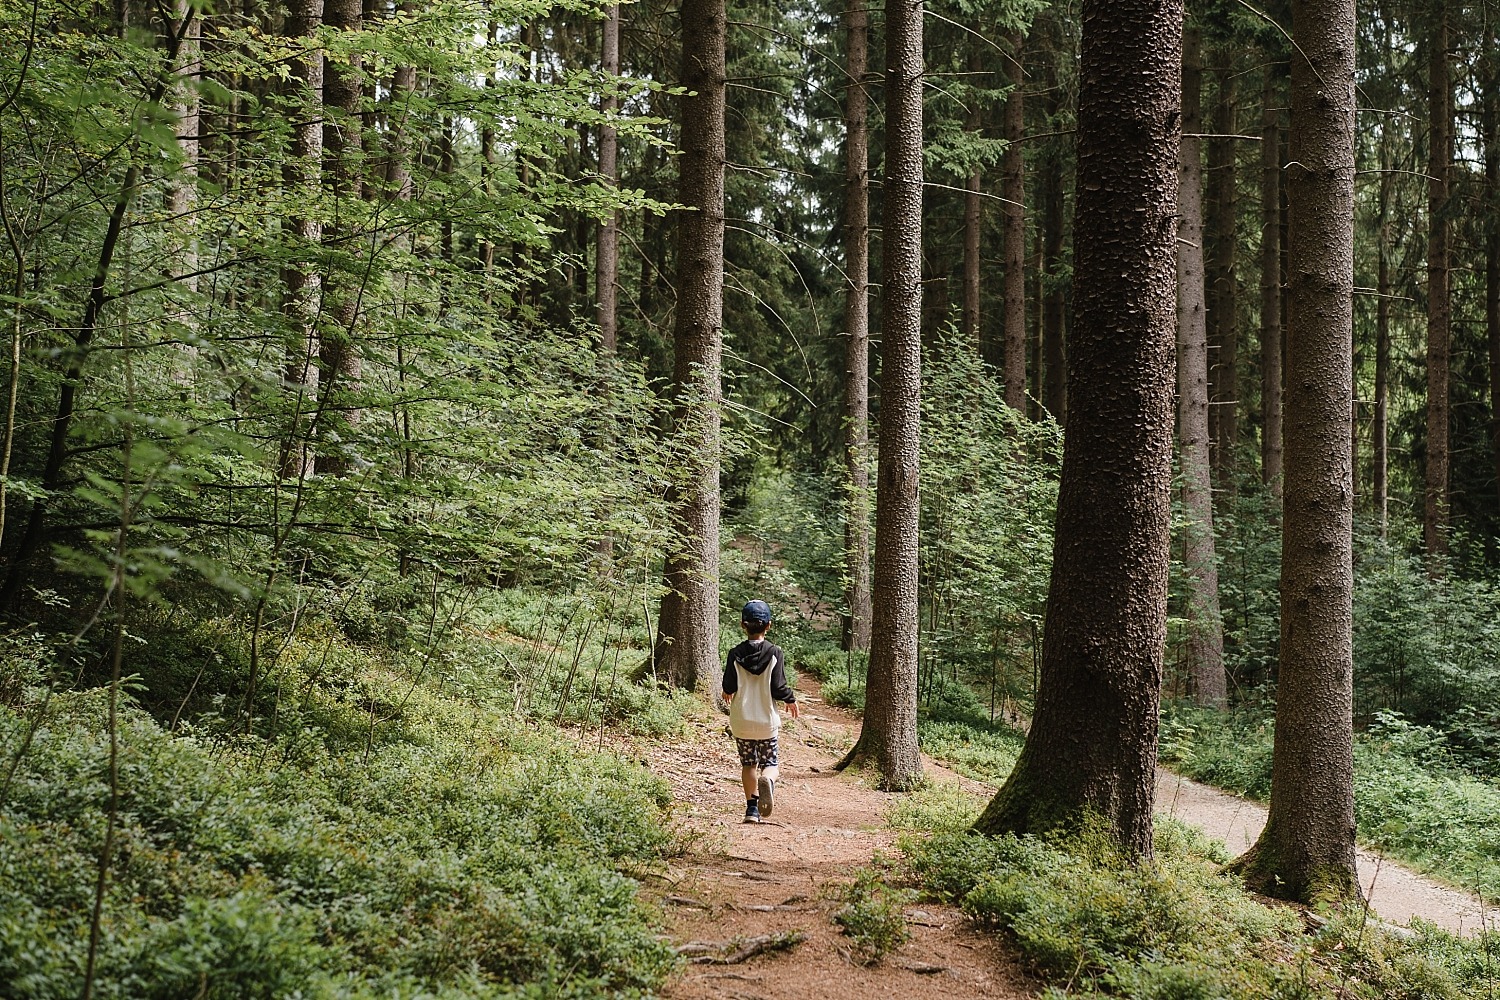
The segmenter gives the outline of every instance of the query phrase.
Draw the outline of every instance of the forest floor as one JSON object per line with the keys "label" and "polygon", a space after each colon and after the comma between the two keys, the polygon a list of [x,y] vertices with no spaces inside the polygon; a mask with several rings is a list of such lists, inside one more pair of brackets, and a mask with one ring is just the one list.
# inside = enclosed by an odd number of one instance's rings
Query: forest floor
{"label": "forest floor", "polygon": [[[798,681],[802,720],[785,720],[781,735],[781,765],[773,817],[758,825],[741,823],[744,806],[737,758],[722,717],[691,721],[682,739],[654,748],[653,769],[671,782],[688,848],[656,894],[668,916],[670,937],[679,947],[701,943],[719,945],[786,933],[806,935],[802,943],[733,964],[692,963],[663,991],[668,1000],[860,1000],[1031,997],[1041,984],[1027,976],[1016,953],[996,934],[980,931],[957,909],[923,902],[904,907],[911,940],[870,968],[853,962],[847,941],[831,918],[841,904],[837,892],[878,854],[895,855],[897,835],[883,818],[894,797],[874,790],[870,777],[832,770],[858,733],[859,719],[820,700],[817,682],[804,674]],[[988,790],[924,758],[926,775],[980,792]]]}
{"label": "forest floor", "polygon": [[[722,717],[692,720],[680,738],[650,747],[651,767],[671,784],[687,847],[665,879],[650,891],[668,915],[668,934],[691,960],[663,992],[667,1000],[803,1000],[836,996],[842,1000],[1032,997],[1041,990],[1015,951],[999,936],[977,929],[959,910],[930,903],[910,903],[904,909],[912,939],[876,965],[864,968],[852,959],[850,945],[833,920],[842,887],[850,884],[857,869],[898,853],[897,836],[884,819],[894,797],[874,790],[869,776],[832,770],[858,733],[859,719],[820,700],[816,680],[801,677],[803,720],[787,720],[782,731],[782,764],[774,817],[759,825],[743,825],[737,761]],[[1361,883],[1376,915],[1402,925],[1417,916],[1460,934],[1482,927],[1480,904],[1470,896],[1362,850],[1360,857]],[[1157,810],[1199,827],[1237,854],[1253,842],[1265,820],[1265,807],[1161,771],[1156,794]],[[760,939],[802,934],[802,941],[727,964],[721,959]],[[924,758],[927,776],[981,795],[994,791]]]}

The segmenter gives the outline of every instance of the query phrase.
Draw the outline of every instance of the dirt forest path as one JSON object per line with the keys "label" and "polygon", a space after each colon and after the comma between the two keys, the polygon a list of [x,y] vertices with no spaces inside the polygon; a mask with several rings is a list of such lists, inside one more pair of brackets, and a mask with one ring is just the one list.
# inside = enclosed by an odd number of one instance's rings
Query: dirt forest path
{"label": "dirt forest path", "polygon": [[[1457,934],[1475,934],[1487,924],[1493,928],[1498,914],[1485,908],[1477,898],[1429,878],[1365,849],[1358,851],[1358,867],[1361,887],[1373,912],[1386,922],[1406,925],[1416,916]],[[1210,837],[1223,841],[1231,854],[1238,855],[1256,841],[1267,819],[1265,806],[1189,780],[1164,770],[1158,770],[1155,798],[1157,814],[1172,815],[1203,830]]]}
{"label": "dirt forest path", "polygon": [[[804,719],[785,723],[781,738],[781,771],[773,817],[760,825],[744,825],[738,763],[721,717],[692,723],[682,739],[659,749],[659,771],[670,780],[691,845],[659,892],[673,942],[691,954],[693,944],[717,944],[799,931],[806,939],[791,949],[762,954],[734,964],[691,963],[663,992],[671,1000],[859,1000],[1032,997],[1041,987],[1023,973],[1019,961],[998,936],[976,930],[957,909],[918,902],[904,909],[913,939],[874,967],[864,968],[845,958],[846,940],[831,919],[840,904],[832,895],[878,852],[895,853],[896,838],[883,819],[894,797],[878,792],[856,774],[838,774],[831,769],[858,734],[859,720],[820,701],[817,683],[804,675],[798,683]],[[958,777],[927,760],[928,774],[943,781]]]}
{"label": "dirt forest path", "polygon": [[[878,854],[895,854],[897,835],[884,822],[893,797],[874,790],[861,776],[835,773],[831,768],[857,735],[860,720],[821,701],[815,680],[801,678],[803,721],[788,721],[782,732],[782,769],[774,818],[760,825],[743,825],[737,762],[721,716],[693,721],[680,739],[655,748],[658,772],[670,781],[689,847],[654,894],[667,914],[669,937],[692,960],[663,992],[667,1000],[846,1000],[1034,997],[1042,988],[1000,936],[975,929],[958,910],[927,903],[910,904],[904,910],[913,939],[876,966],[864,968],[849,960],[847,942],[831,919],[839,905],[835,893]],[[1376,915],[1402,925],[1417,916],[1457,933],[1474,933],[1488,916],[1474,898],[1364,851],[1360,852],[1361,883]],[[1157,810],[1199,827],[1237,854],[1253,842],[1265,820],[1265,807],[1161,771],[1156,790]],[[802,943],[730,963],[708,961],[725,955],[718,947],[786,933],[803,934]],[[987,796],[994,788],[959,776],[926,759],[927,776]]]}

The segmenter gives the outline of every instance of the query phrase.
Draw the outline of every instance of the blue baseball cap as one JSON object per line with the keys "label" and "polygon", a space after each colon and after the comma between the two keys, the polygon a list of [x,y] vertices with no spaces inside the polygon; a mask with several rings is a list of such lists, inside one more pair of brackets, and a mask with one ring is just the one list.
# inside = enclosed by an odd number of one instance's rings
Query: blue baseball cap
{"label": "blue baseball cap", "polygon": [[742,610],[742,622],[748,624],[760,624],[765,625],[770,623],[772,619],[770,608],[766,602],[758,600],[752,600],[745,604]]}

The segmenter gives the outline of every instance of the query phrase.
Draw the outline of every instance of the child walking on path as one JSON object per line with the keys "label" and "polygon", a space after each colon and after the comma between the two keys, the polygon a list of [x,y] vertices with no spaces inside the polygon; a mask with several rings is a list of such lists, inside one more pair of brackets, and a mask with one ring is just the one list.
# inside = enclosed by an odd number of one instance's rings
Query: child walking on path
{"label": "child walking on path", "polygon": [[781,719],[774,706],[775,701],[785,702],[791,718],[800,717],[794,693],[786,683],[784,650],[764,638],[772,619],[769,606],[762,600],[752,600],[743,607],[741,624],[748,638],[729,652],[721,687],[730,704],[730,732],[735,739],[742,768],[742,783],[746,798],[744,823],[758,823],[772,814],[778,767],[778,736]]}

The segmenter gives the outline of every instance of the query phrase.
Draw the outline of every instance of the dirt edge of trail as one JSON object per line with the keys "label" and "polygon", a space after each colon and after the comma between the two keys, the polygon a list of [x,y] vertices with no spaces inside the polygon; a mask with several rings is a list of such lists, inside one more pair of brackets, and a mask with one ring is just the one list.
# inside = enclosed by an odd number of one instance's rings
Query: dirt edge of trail
{"label": "dirt edge of trail", "polygon": [[[701,946],[752,943],[757,939],[802,934],[803,940],[789,948],[769,950],[732,964],[707,961],[723,953],[696,955],[661,993],[670,1000],[844,1000],[1032,997],[1043,985],[1027,975],[1021,959],[1000,935],[979,930],[956,908],[916,902],[904,908],[911,940],[873,966],[860,966],[832,917],[841,904],[836,894],[878,855],[895,856],[897,837],[884,820],[895,797],[875,790],[866,776],[832,770],[858,733],[860,720],[821,701],[818,683],[805,675],[799,682],[803,720],[784,722],[781,738],[781,771],[773,815],[760,825],[744,825],[738,762],[722,716],[690,721],[682,738],[654,747],[654,769],[671,783],[687,852],[675,859],[665,879],[647,890],[665,910],[669,938],[689,955]],[[984,788],[924,759],[929,776],[981,792]]]}

